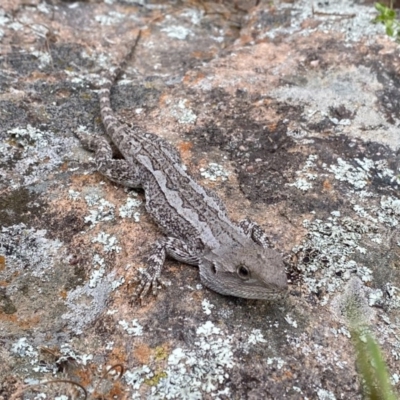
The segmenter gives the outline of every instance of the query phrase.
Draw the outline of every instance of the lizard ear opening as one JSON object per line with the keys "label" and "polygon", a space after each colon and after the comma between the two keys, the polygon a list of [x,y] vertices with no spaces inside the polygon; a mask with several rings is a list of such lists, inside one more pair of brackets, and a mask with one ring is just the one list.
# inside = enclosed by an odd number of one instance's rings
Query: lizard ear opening
{"label": "lizard ear opening", "polygon": [[217,272],[216,266],[215,263],[212,263],[210,269],[213,274],[216,274]]}

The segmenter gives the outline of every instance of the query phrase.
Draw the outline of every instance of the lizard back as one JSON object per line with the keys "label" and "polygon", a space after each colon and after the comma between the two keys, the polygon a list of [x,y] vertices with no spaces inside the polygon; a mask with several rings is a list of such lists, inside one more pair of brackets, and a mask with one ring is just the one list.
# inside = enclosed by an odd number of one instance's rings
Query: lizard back
{"label": "lizard back", "polygon": [[77,134],[83,144],[90,150],[95,152],[95,159],[99,171],[113,181],[134,188],[140,187],[144,189],[146,198],[146,209],[166,235],[156,241],[148,261],[148,268],[142,272],[142,277],[135,293],[141,300],[151,290],[155,294],[162,283],[161,270],[167,255],[180,261],[198,266],[202,282],[208,287],[223,294],[256,299],[274,299],[283,295],[287,288],[286,276],[281,255],[269,246],[270,242],[264,232],[258,224],[247,219],[237,223],[230,220],[224,205],[215,193],[197,183],[187,172],[176,149],[165,140],[151,133],[146,133],[138,127],[130,127],[120,123],[114,114],[110,102],[110,90],[121,69],[116,67],[108,76],[99,92],[102,120],[107,134],[122,154],[123,159],[114,159],[111,146],[104,137],[94,137],[81,132]]}
{"label": "lizard back", "polygon": [[222,202],[214,192],[199,185],[185,170],[181,162],[180,156],[175,148],[163,139],[151,133],[143,132],[139,127],[129,127],[119,122],[112,109],[110,101],[110,91],[113,83],[111,75],[99,93],[102,119],[108,135],[124,157],[131,164],[137,164],[141,171],[145,175],[142,186],[145,192],[146,200],[146,208],[165,233],[191,240],[195,237],[199,238],[203,244],[213,247],[218,247],[221,240],[231,240],[239,242],[242,236],[239,232],[232,231],[232,223],[229,219],[225,208]]}

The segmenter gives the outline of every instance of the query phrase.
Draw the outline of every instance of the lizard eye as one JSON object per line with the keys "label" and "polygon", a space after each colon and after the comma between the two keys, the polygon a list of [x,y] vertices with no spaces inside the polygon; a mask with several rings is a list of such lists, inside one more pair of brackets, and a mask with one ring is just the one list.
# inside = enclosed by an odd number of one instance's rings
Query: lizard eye
{"label": "lizard eye", "polygon": [[250,273],[249,269],[245,266],[241,264],[237,268],[237,273],[240,278],[244,280],[248,280],[250,277]]}

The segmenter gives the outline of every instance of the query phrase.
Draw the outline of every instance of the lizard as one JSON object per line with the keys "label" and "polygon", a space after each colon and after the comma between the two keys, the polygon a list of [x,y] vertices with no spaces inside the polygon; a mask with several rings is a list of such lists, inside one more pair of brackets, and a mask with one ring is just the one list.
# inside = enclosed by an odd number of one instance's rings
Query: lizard
{"label": "lizard", "polygon": [[[121,153],[124,159],[114,159],[111,145],[104,135],[96,136],[81,131],[75,132],[84,148],[95,153],[95,162],[98,171],[112,181],[127,187],[144,189],[146,211],[152,216],[164,235],[154,243],[145,270],[141,270],[141,275],[133,295],[141,301],[151,291],[155,296],[160,286],[166,285],[160,274],[167,256],[190,265],[198,266],[201,282],[208,288],[221,294],[250,299],[274,300],[285,296],[287,292],[287,282],[283,259],[280,253],[271,247],[268,237],[258,224],[246,218],[238,223],[232,221],[229,217],[226,207],[216,193],[209,189],[200,185],[187,171],[177,150],[167,141],[152,133],[145,132],[138,126],[127,125],[119,121],[111,107],[110,90],[128,61],[126,56],[119,66],[110,69],[106,74],[99,91],[100,111],[106,134]],[[134,48],[139,39],[139,33]]]}

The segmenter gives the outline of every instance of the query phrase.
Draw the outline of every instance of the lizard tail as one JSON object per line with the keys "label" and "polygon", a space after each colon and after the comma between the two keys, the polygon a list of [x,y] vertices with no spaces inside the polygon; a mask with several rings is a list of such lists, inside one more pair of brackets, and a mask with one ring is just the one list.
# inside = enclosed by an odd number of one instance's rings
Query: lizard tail
{"label": "lizard tail", "polygon": [[114,83],[118,78],[121,73],[126,67],[127,64],[134,52],[141,36],[141,29],[139,32],[131,49],[126,55],[118,66],[113,68],[106,76],[104,82],[103,82],[99,91],[99,96],[101,112],[101,117],[104,125],[108,134],[112,131],[112,127],[117,125],[118,121],[111,107],[110,98],[110,90]]}

